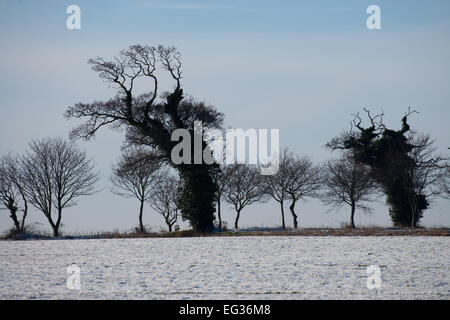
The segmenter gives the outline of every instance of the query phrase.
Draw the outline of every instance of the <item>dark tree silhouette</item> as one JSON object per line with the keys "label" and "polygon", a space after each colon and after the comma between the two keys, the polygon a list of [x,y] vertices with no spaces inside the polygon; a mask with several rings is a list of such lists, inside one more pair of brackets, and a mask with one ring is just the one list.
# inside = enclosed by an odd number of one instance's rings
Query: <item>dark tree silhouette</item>
{"label": "dark tree silhouette", "polygon": [[320,196],[323,203],[330,205],[334,208],[339,207],[345,204],[349,205],[351,209],[350,220],[350,226],[355,229],[354,216],[357,208],[367,211],[370,209],[364,203],[372,200],[372,197],[376,190],[376,185],[370,175],[369,168],[365,165],[355,160],[350,152],[345,152],[338,158],[327,161],[323,167],[322,180],[324,191]]}
{"label": "dark tree silhouette", "polygon": [[143,233],[146,232],[143,220],[144,203],[150,198],[152,187],[155,183],[158,177],[158,171],[162,165],[158,158],[149,158],[149,157],[142,159],[142,155],[147,153],[141,148],[133,148],[125,151],[118,163],[113,166],[111,180],[113,187],[112,192],[118,195],[126,197],[133,197],[138,199],[140,205],[139,210],[139,232]]}
{"label": "dark tree silhouette", "polygon": [[289,153],[285,155],[286,171],[286,175],[288,178],[285,185],[286,192],[291,203],[289,208],[293,218],[294,229],[298,227],[298,217],[295,211],[296,202],[307,197],[317,197],[321,184],[321,177],[320,168],[314,165],[308,157],[303,157],[295,156]]}
{"label": "dark tree silhouette", "polygon": [[[116,97],[104,102],[96,101],[89,104],[79,103],[69,107],[65,114],[67,118],[84,118],[86,122],[72,131],[72,137],[91,138],[102,126],[111,126],[116,129],[123,127],[127,130],[126,139],[128,144],[148,147],[151,151],[178,170],[183,181],[183,192],[180,201],[180,206],[183,217],[189,220],[194,229],[201,232],[209,232],[213,230],[215,192],[216,188],[212,176],[217,168],[216,164],[190,164],[182,163],[178,165],[173,164],[171,160],[171,151],[178,141],[171,141],[172,132],[176,129],[186,129],[193,133],[193,121],[201,121],[204,129],[220,128],[223,121],[223,115],[213,107],[190,99],[185,99],[181,85],[182,76],[180,54],[174,47],[132,45],[126,50],[121,51],[112,61],[101,58],[90,59],[89,63],[102,79],[118,87],[119,92]],[[159,82],[156,72],[158,68],[164,69],[175,82],[175,88],[169,93],[159,94]],[[152,89],[147,93],[135,96],[133,91],[136,80],[141,78],[149,79],[152,83]],[[206,144],[203,140],[202,149],[206,148]]]}
{"label": "dark tree silhouette", "polygon": [[179,200],[181,196],[181,184],[180,180],[175,177],[166,170],[160,174],[158,179],[153,187],[148,201],[151,207],[157,212],[162,215],[168,228],[169,232],[172,232],[173,225],[177,222],[178,217],[179,205]]}
{"label": "dark tree silhouette", "polygon": [[285,229],[286,225],[285,223],[284,206],[284,202],[289,198],[288,189],[288,185],[292,182],[290,182],[293,177],[291,173],[290,167],[292,166],[295,159],[291,151],[285,148],[281,152],[279,162],[279,167],[278,172],[274,175],[267,175],[262,178],[262,183],[264,192],[266,193],[277,202],[280,203],[282,228]]}
{"label": "dark tree silhouette", "polygon": [[[450,167],[449,158],[441,154],[437,154],[437,149],[434,142],[429,135],[410,131],[407,136],[409,145],[414,146],[408,154],[411,160],[407,162],[403,156],[399,158],[397,153],[392,154],[389,159],[391,164],[385,174],[395,174],[402,171],[404,175],[404,189],[407,196],[407,202],[404,206],[409,206],[410,212],[409,216],[411,220],[407,220],[407,215],[394,217],[397,221],[401,219],[403,226],[408,224],[412,227],[415,227],[423,215],[423,211],[431,204],[431,200],[437,196],[445,197],[446,193],[446,170]],[[427,206],[421,211],[424,202]]]}
{"label": "dark tree silhouette", "polygon": [[236,211],[236,216],[234,225],[237,230],[238,228],[238,224],[241,212],[243,208],[256,202],[265,200],[265,193],[262,186],[262,177],[258,168],[254,166],[242,164],[225,165],[223,169],[228,177],[224,195],[225,200],[230,204],[233,205]]}
{"label": "dark tree silhouette", "polygon": [[[369,110],[364,109],[370,122],[369,127],[363,127],[361,117],[356,113],[350,132],[332,140],[326,145],[332,149],[347,149],[351,151],[356,161],[368,165],[372,177],[381,187],[387,198],[387,202],[390,207],[389,212],[394,225],[399,226],[416,227],[423,215],[423,211],[429,207],[429,196],[425,190],[438,185],[431,177],[442,172],[442,168],[448,165],[447,159],[438,155],[431,154],[431,145],[427,143],[411,129],[407,121],[409,116],[417,111],[409,109],[402,119],[402,128],[396,131],[386,128],[383,122],[384,114],[372,115]],[[428,157],[425,161],[420,159],[424,156]],[[358,128],[357,132],[353,132],[353,128]]]}
{"label": "dark tree silhouette", "polygon": [[[9,210],[10,216],[13,221],[16,231],[20,232],[24,231],[28,208],[28,202],[25,194],[20,164],[18,157],[9,154],[0,158],[0,209],[3,208]],[[21,220],[18,214],[19,211],[22,211],[22,215]]]}
{"label": "dark tree silhouette", "polygon": [[[62,209],[75,205],[75,201],[78,197],[95,193],[94,185],[98,180],[98,174],[93,172],[94,168],[93,162],[87,158],[86,153],[80,150],[72,143],[67,142],[59,138],[53,138],[51,139],[44,139],[30,143],[30,150],[22,157],[21,162],[23,169],[24,189],[29,201],[34,207],[43,212],[52,227],[54,237],[58,237],[62,216]],[[53,208],[56,212],[56,219],[53,214]]]}

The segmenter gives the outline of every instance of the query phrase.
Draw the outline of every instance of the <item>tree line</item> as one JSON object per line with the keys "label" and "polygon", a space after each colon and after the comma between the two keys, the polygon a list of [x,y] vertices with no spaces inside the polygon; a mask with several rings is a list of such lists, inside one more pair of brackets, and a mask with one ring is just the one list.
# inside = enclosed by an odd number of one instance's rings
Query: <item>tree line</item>
{"label": "tree line", "polygon": [[[243,164],[221,165],[212,178],[217,188],[214,193],[217,213],[216,226],[219,230],[223,230],[222,209],[223,201],[235,210],[234,228],[239,229],[239,220],[246,207],[258,202],[265,202],[272,199],[280,205],[281,227],[286,229],[285,205],[288,204],[294,228],[298,228],[299,223],[296,205],[298,201],[307,198],[317,198],[333,209],[348,205],[350,214],[349,225],[353,228],[357,227],[354,221],[356,210],[371,211],[369,204],[384,190],[372,175],[369,166],[358,161],[350,150],[341,151],[338,156],[316,166],[308,156],[300,157],[287,148],[281,150],[278,172],[274,175],[261,175],[258,166]],[[81,151],[71,142],[65,141],[60,138],[34,140],[30,145],[29,149],[23,156],[5,155],[0,160],[0,198],[3,208],[8,210],[16,230],[20,232],[24,231],[29,204],[44,214],[52,228],[54,237],[59,237],[63,208],[75,205],[75,200],[81,196],[96,193],[95,184],[99,178],[99,174],[95,172],[93,160],[87,158],[85,152]],[[112,166],[111,191],[117,195],[136,199],[139,203],[137,232],[148,232],[143,221],[144,204],[148,203],[152,209],[163,217],[169,232],[172,232],[180,217],[183,183],[176,172],[157,158],[142,160],[143,149],[139,148],[126,149],[118,161]],[[448,166],[428,161],[433,154],[429,153],[432,143],[426,135],[413,136],[413,141],[419,141],[421,150],[414,153],[417,158],[422,159],[424,164],[418,163],[414,173],[415,179],[420,182],[414,190],[423,195],[428,202],[432,196],[448,197],[450,173]],[[408,216],[401,219],[390,211],[393,225],[405,227],[416,227],[423,215],[423,210],[418,217],[415,206],[410,204]],[[335,146],[336,141],[332,140],[326,147]],[[393,175],[389,170],[386,174]]]}
{"label": "tree line", "polygon": [[[353,115],[350,128],[324,145],[337,156],[323,164],[316,165],[307,157],[296,155],[288,149],[282,149],[280,156],[279,171],[273,176],[262,176],[254,165],[238,164],[222,166],[218,164],[174,164],[171,160],[171,151],[178,142],[170,139],[174,129],[185,129],[194,134],[194,121],[201,121],[205,130],[213,129],[222,130],[224,116],[215,107],[185,96],[181,86],[182,72],[181,55],[175,47],[133,45],[122,51],[112,59],[95,58],[88,61],[94,71],[118,90],[117,95],[108,100],[74,104],[65,111],[66,119],[85,119],[83,123],[70,132],[71,139],[92,139],[101,127],[107,126],[113,129],[125,129],[124,153],[112,169],[112,191],[118,195],[137,198],[139,202],[139,232],[147,232],[143,223],[144,204],[149,203],[153,209],[162,215],[170,231],[179,218],[187,220],[195,231],[210,232],[223,226],[221,208],[223,202],[230,204],[236,211],[234,227],[238,228],[244,208],[254,203],[273,199],[280,204],[282,228],[286,227],[284,205],[288,202],[294,228],[298,228],[298,215],[295,210],[299,200],[306,198],[317,198],[333,208],[348,204],[350,211],[350,225],[355,228],[354,219],[356,209],[370,210],[368,205],[378,193],[385,193],[392,223],[397,226],[416,227],[434,196],[449,197],[450,173],[448,157],[437,153],[434,141],[430,136],[412,130],[407,121],[415,111],[410,109],[402,119],[402,128],[398,130],[387,129],[383,122],[384,113],[374,115],[364,108],[368,126],[362,124],[364,119],[358,114]],[[43,213],[52,227],[54,236],[59,236],[63,208],[75,205],[75,200],[81,196],[94,194],[99,175],[94,170],[94,163],[72,142],[54,138],[32,142],[26,154],[19,156],[7,155],[2,157],[0,165],[0,202],[9,212],[17,230],[23,230],[29,204]],[[166,72],[175,84],[173,90],[160,93],[159,73]],[[145,79],[152,85],[148,92],[136,95],[134,91],[135,82]],[[202,151],[209,147],[202,141]]]}
{"label": "tree line", "polygon": [[[244,209],[254,203],[267,201],[271,199],[277,202],[280,207],[282,228],[286,228],[285,204],[288,204],[294,228],[299,226],[296,204],[301,200],[307,198],[316,198],[333,210],[348,205],[350,214],[349,225],[355,229],[355,215],[357,208],[364,212],[371,211],[370,203],[382,193],[386,194],[388,206],[391,204],[389,190],[379,182],[380,171],[373,173],[370,166],[358,160],[356,153],[350,149],[336,147],[337,140],[350,136],[348,132],[330,141],[325,147],[334,150],[339,149],[337,156],[321,164],[314,164],[309,157],[296,155],[287,148],[281,149],[279,169],[275,175],[260,175],[259,166],[244,164],[221,165],[212,178],[215,184],[216,222],[218,229],[222,229],[222,203],[225,202],[235,210],[234,228],[239,229],[239,220]],[[434,196],[449,197],[450,170],[447,158],[435,153],[434,143],[428,135],[413,133],[408,138],[409,143],[414,143],[414,150],[411,155],[415,165],[408,167],[398,162],[397,158],[389,156],[396,163],[388,164],[402,170],[412,179],[404,193],[417,195],[405,204],[403,216],[397,214],[398,207],[390,207],[389,213],[394,226],[417,228],[424,211],[414,200],[426,199],[427,207]],[[163,195],[167,205],[157,212],[168,215],[171,211],[175,218],[171,221],[176,222],[176,210],[180,197],[180,192],[173,192],[183,188],[181,180],[168,173],[167,167],[162,169],[158,159],[146,160],[147,166],[138,165],[136,170],[136,160],[142,152],[138,150],[132,155],[126,154],[114,171],[112,178],[116,188],[130,191],[129,185],[133,185],[133,190],[138,190],[142,192],[128,192],[128,196],[135,196],[141,203],[139,212],[140,230],[145,230],[142,221],[142,211],[146,190],[150,195],[148,199],[150,204],[157,202],[149,190],[156,187],[159,192],[155,195]],[[384,172],[386,180],[393,177],[394,172],[387,168]],[[178,183],[160,183],[172,179]],[[169,230],[173,230],[171,223],[166,220]],[[163,174],[158,174],[158,170],[162,170]],[[396,190],[395,196],[400,191]]]}

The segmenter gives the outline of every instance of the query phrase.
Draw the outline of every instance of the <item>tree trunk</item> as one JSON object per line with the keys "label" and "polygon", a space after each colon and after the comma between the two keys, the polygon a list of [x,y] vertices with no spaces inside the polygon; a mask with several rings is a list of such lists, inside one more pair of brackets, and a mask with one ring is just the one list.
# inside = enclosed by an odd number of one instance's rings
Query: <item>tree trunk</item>
{"label": "tree trunk", "polygon": [[242,210],[237,210],[237,213],[235,221],[235,229],[238,229],[238,223],[240,216],[240,211]]}
{"label": "tree trunk", "polygon": [[201,233],[210,233],[214,231],[215,210],[216,186],[213,180],[211,171],[213,167],[212,165],[184,165],[178,167],[179,171],[184,183],[180,203],[180,207],[183,218],[189,221],[194,230]]}
{"label": "tree trunk", "polygon": [[54,237],[59,237],[59,229],[61,221],[62,216],[62,212],[63,208],[61,204],[59,204],[58,207],[58,218],[56,223],[53,227],[54,235]]}
{"label": "tree trunk", "polygon": [[53,237],[59,237],[59,224],[55,224],[51,218],[52,217],[48,218],[49,221],[53,231]]}
{"label": "tree trunk", "polygon": [[145,232],[145,230],[143,222],[143,213],[144,203],[144,199],[141,199],[140,202],[139,219],[140,234]]}
{"label": "tree trunk", "polygon": [[22,231],[23,233],[25,226],[25,222],[28,210],[28,203],[25,195],[22,189],[20,189],[20,191],[23,201],[24,204],[23,213],[21,225],[20,231]]}
{"label": "tree trunk", "polygon": [[353,200],[351,203],[351,209],[350,224],[352,229],[355,229],[354,217],[356,206],[355,207],[355,203]]}
{"label": "tree trunk", "polygon": [[219,230],[222,230],[222,226],[221,211],[221,202],[220,197],[218,197],[217,202],[217,209],[219,225]]}
{"label": "tree trunk", "polygon": [[416,201],[415,197],[412,202],[412,215],[411,228],[415,228],[416,226],[416,221],[415,217],[416,219],[417,209]]}
{"label": "tree trunk", "polygon": [[59,235],[59,224],[55,224],[53,221],[51,214],[51,210],[48,212],[44,212],[44,214],[48,220],[51,227],[53,231],[53,235],[54,237],[58,237]]}
{"label": "tree trunk", "polygon": [[285,219],[284,210],[283,201],[280,201],[281,212],[282,220],[282,228],[285,229]]}
{"label": "tree trunk", "polygon": [[294,227],[296,230],[298,226],[297,215],[295,213],[295,205],[296,201],[294,200],[293,200],[290,206],[290,212],[291,212],[293,219]]}
{"label": "tree trunk", "polygon": [[14,223],[15,227],[17,231],[21,231],[20,224],[17,217],[17,207],[13,206],[11,207],[10,208],[10,216],[12,219]]}
{"label": "tree trunk", "polygon": [[[53,235],[54,237],[58,237],[59,235],[59,229],[61,213],[59,213],[59,217],[57,223],[55,224],[52,218],[51,213],[52,215],[51,210],[48,212],[44,212],[44,214],[48,220],[51,227],[53,231]],[[61,211],[59,210],[58,210],[59,212]]]}

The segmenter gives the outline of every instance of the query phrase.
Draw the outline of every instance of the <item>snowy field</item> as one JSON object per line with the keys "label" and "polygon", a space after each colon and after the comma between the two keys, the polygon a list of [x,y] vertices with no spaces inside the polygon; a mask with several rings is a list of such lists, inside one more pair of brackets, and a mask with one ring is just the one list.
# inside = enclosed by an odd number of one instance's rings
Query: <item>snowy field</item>
{"label": "snowy field", "polygon": [[[445,299],[450,300],[450,238],[446,237],[230,237],[201,238],[82,240],[16,241],[0,241],[0,299]],[[69,290],[66,285],[68,276],[67,267],[73,264],[79,265],[80,270],[81,290]],[[381,270],[381,288],[369,290],[367,286],[367,268],[371,265],[378,265]]]}

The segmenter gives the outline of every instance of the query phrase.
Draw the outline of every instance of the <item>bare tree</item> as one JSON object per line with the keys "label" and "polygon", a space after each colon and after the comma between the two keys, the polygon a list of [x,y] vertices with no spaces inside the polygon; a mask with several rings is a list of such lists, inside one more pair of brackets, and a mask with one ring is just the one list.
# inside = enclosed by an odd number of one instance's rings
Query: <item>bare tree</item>
{"label": "bare tree", "polygon": [[153,187],[148,201],[151,207],[157,212],[162,215],[165,221],[168,228],[169,232],[172,232],[172,227],[176,222],[178,218],[179,204],[181,193],[181,184],[179,179],[170,174],[167,169],[160,174],[158,179]]}
{"label": "bare tree", "polygon": [[355,228],[354,217],[356,209],[357,208],[367,211],[371,209],[363,203],[372,200],[373,193],[376,191],[376,185],[370,175],[369,167],[355,160],[351,153],[345,152],[338,158],[327,161],[323,167],[323,182],[324,192],[320,195],[322,202],[335,208],[340,207],[345,204],[349,205],[351,209],[350,224],[353,229]]}
{"label": "bare tree", "polygon": [[[0,206],[3,205],[5,209],[9,210],[11,219],[13,220],[16,230],[20,232],[24,231],[28,208],[28,202],[25,194],[21,172],[20,161],[19,163],[18,158],[10,154],[9,154],[0,158]],[[18,215],[18,211],[22,211],[21,220]]]}
{"label": "bare tree", "polygon": [[224,197],[225,192],[228,185],[228,178],[230,171],[225,169],[225,166],[221,166],[219,171],[218,169],[216,173],[215,173],[213,177],[213,181],[215,182],[216,188],[217,213],[219,225],[218,224],[219,229],[222,229],[221,205],[221,202]]}
{"label": "bare tree", "polygon": [[[85,152],[80,150],[72,143],[67,142],[59,138],[49,138],[31,142],[28,150],[21,160],[24,172],[24,184],[25,192],[31,204],[39,210],[43,212],[52,227],[54,237],[58,237],[62,216],[63,209],[75,205],[75,200],[81,196],[94,194],[95,190],[94,186],[98,179],[98,174],[93,172],[94,166],[92,160],[88,159]],[[54,217],[53,208],[56,212],[56,217]]]}
{"label": "bare tree", "polygon": [[408,191],[408,201],[411,211],[411,227],[415,227],[417,223],[416,217],[418,217],[419,205],[420,201],[425,201],[428,203],[433,198],[439,196],[446,197],[448,190],[448,182],[447,177],[450,166],[449,158],[441,154],[438,154],[435,142],[429,135],[417,133],[411,131],[408,137],[408,141],[413,147],[409,154],[412,160],[407,163],[395,159],[397,166],[405,168],[406,184]]}
{"label": "bare tree", "polygon": [[114,165],[112,169],[113,173],[111,177],[111,181],[113,186],[112,192],[123,197],[132,197],[137,198],[140,204],[139,211],[139,232],[143,233],[146,231],[143,221],[144,204],[150,197],[152,185],[154,184],[157,177],[157,173],[161,165],[161,161],[156,158],[151,158],[147,157],[142,161],[142,156],[147,154],[142,147],[129,149],[124,153],[118,163]]}
{"label": "bare tree", "polygon": [[308,157],[302,157],[290,155],[287,155],[285,160],[287,164],[287,175],[289,178],[286,182],[286,191],[291,202],[290,209],[293,219],[294,228],[298,228],[298,218],[295,212],[295,205],[298,200],[308,197],[318,197],[318,191],[321,185],[321,177],[320,168],[314,165]]}
{"label": "bare tree", "polygon": [[238,224],[241,212],[243,208],[258,201],[265,200],[265,193],[262,186],[262,180],[260,172],[257,167],[244,164],[235,164],[231,165],[224,166],[225,173],[228,177],[224,197],[229,204],[233,205],[236,211],[236,216],[234,225],[237,230],[238,228]]}
{"label": "bare tree", "polygon": [[287,188],[292,177],[290,167],[294,158],[292,152],[288,148],[284,148],[281,152],[279,162],[279,168],[278,172],[274,175],[267,175],[262,177],[263,190],[271,197],[280,204],[281,214],[282,228],[285,229],[284,201],[289,197]]}

